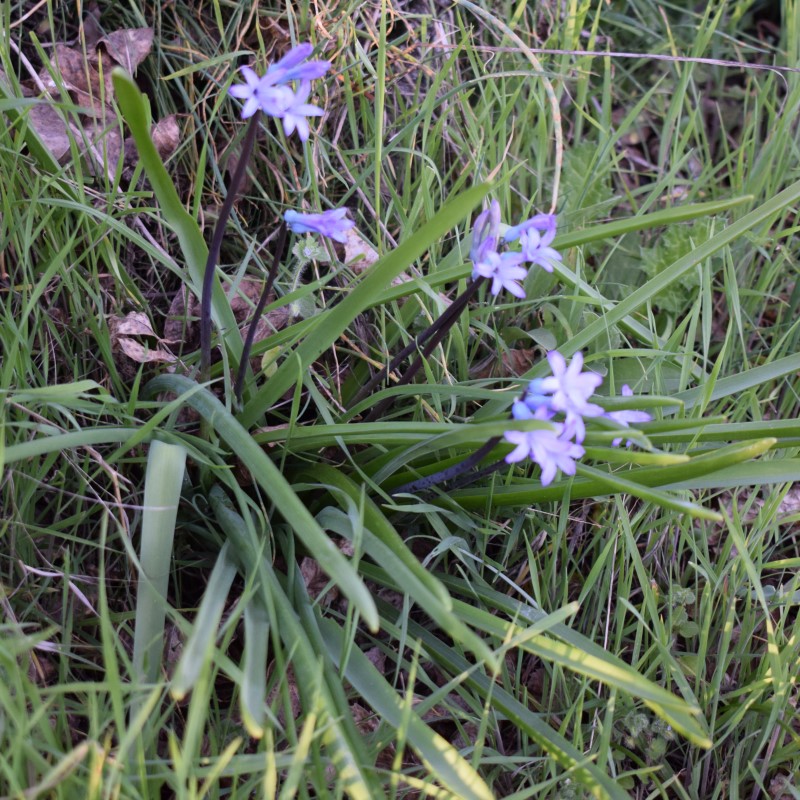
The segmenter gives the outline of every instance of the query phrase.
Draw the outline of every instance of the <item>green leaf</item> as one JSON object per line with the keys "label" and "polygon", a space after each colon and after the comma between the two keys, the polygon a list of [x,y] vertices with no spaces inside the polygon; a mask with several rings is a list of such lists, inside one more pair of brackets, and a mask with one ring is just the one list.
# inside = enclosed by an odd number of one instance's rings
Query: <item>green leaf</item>
{"label": "green leaf", "polygon": [[187,452],[183,447],[156,441],[151,444],[146,469],[140,550],[140,575],[137,588],[133,657],[134,669],[141,679],[149,683],[156,683],[161,666],[169,573],[172,557],[172,546]]}
{"label": "green leaf", "polygon": [[[464,509],[477,509],[506,506],[525,506],[560,499],[568,492],[571,500],[606,496],[617,492],[608,484],[613,478],[604,476],[601,482],[593,472],[593,477],[581,477],[559,481],[544,488],[538,481],[518,482],[509,485],[480,489],[459,490],[449,493],[447,499],[435,499],[430,501],[438,505],[447,502],[454,502]],[[671,466],[638,468],[613,474],[620,479],[633,482],[642,487],[676,488],[679,481],[681,489],[692,489],[703,488],[707,480],[714,481],[713,475],[732,465],[758,457],[774,446],[777,440],[771,438],[732,445],[693,457],[689,462]],[[763,466],[759,462],[758,471]]]}
{"label": "green leaf", "polygon": [[[495,655],[482,639],[478,636],[452,612],[452,600],[444,587],[417,559],[375,503],[364,494],[362,489],[350,479],[335,469],[326,465],[316,465],[313,476],[316,482],[310,487],[317,491],[320,484],[331,492],[340,501],[345,498],[350,500],[349,506],[355,506],[365,551],[379,564],[390,564],[394,590],[405,594],[438,624],[454,641],[458,641],[464,649],[470,650],[480,660],[494,666],[496,659]],[[353,539],[353,532],[341,526],[336,526],[337,533]],[[331,523],[325,527],[333,528],[336,523],[329,513],[324,518]]]}
{"label": "green leaf", "polygon": [[[589,652],[583,647],[553,639],[551,635],[543,633],[526,634],[526,629],[517,620],[516,624],[502,620],[495,614],[475,608],[461,601],[455,601],[458,613],[474,627],[491,634],[502,642],[509,641],[512,636],[518,637],[517,646],[541,658],[603,683],[642,700],[650,709],[696,745],[707,748],[713,745],[698,704],[692,705],[651,681],[613,654],[601,649],[597,652]],[[561,631],[567,625],[558,625],[554,630]],[[539,624],[539,618],[531,626]]]}
{"label": "green leaf", "polygon": [[[353,800],[379,800],[384,795],[363,765],[370,763],[364,743],[356,727],[338,674],[324,650],[308,634],[298,616],[298,606],[309,606],[309,600],[297,591],[294,605],[284,587],[285,579],[278,575],[267,558],[254,556],[259,550],[259,543],[245,534],[253,529],[232,509],[219,488],[215,487],[212,496],[212,507],[218,522],[231,543],[235,557],[247,579],[255,581],[258,595],[268,616],[270,625],[280,638],[293,664],[297,688],[303,701],[307,719],[319,719],[318,735],[330,750],[337,777]],[[303,580],[297,575],[298,586]]]}
{"label": "green leaf", "polygon": [[247,432],[214,395],[187,377],[175,374],[156,377],[147,384],[142,396],[151,397],[163,392],[179,395],[207,421],[227,444],[231,451],[247,468],[322,568],[354,604],[370,628],[375,632],[380,625],[373,598],[353,567],[323,531],[277,467]]}
{"label": "green leaf", "polygon": [[229,554],[230,543],[226,541],[219,553],[214,567],[208,579],[198,612],[193,624],[191,632],[176,666],[170,686],[170,695],[178,701],[182,700],[195,684],[205,664],[209,662],[218,632],[219,625],[236,571],[236,567]]}
{"label": "green leaf", "polygon": [[[589,790],[593,796],[602,800],[628,800],[628,796],[606,773],[593,763],[591,757],[584,754],[551,727],[540,715],[533,712],[498,684],[493,678],[481,672],[453,649],[414,621],[408,621],[408,635],[420,640],[431,659],[452,675],[457,675],[462,684],[477,694],[511,722],[514,726],[529,736],[551,758],[562,767],[570,771],[570,777]],[[389,618],[394,610],[381,601],[381,611]]]}

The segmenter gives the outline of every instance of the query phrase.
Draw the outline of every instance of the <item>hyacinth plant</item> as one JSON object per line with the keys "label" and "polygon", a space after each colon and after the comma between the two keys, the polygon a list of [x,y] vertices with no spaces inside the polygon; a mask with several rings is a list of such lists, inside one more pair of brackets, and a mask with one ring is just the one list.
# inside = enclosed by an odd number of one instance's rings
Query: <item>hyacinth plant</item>
{"label": "hyacinth plant", "polygon": [[[399,297],[390,284],[484,203],[492,187],[479,185],[457,196],[354,281],[331,308],[285,335],[281,363],[271,375],[247,375],[255,324],[243,341],[217,277],[222,242],[263,118],[276,118],[285,134],[306,144],[324,110],[309,101],[315,84],[329,73],[330,62],[311,59],[312,45],[298,45],[260,74],[246,66],[230,92],[249,128],[208,251],[195,221],[186,213],[150,141],[145,106],[131,81],[115,75],[119,101],[162,209],[179,238],[192,286],[201,299],[200,383],[185,374],[158,375],[144,388],[144,396],[174,395],[157,418],[169,447],[190,453],[199,474],[189,474],[195,506],[208,510],[208,526],[225,541],[195,620],[183,656],[170,677],[170,693],[177,699],[194,689],[184,752],[199,753],[201,733],[192,715],[211,696],[210,663],[222,663],[238,687],[242,721],[251,737],[267,736],[280,727],[269,717],[264,689],[268,629],[271,649],[288,654],[311,728],[332,764],[346,765],[343,787],[353,797],[383,797],[372,754],[364,747],[343,687],[359,695],[390,728],[398,729],[424,765],[424,776],[457,797],[490,798],[488,772],[475,768],[481,756],[460,751],[433,731],[366,657],[350,632],[381,633],[380,643],[404,640],[409,630],[421,649],[413,668],[430,659],[451,679],[497,707],[576,781],[599,796],[621,797],[604,763],[597,763],[495,681],[512,645],[642,705],[693,746],[709,747],[707,726],[688,683],[678,695],[571,628],[565,621],[494,591],[477,572],[456,580],[437,564],[423,565],[399,532],[418,508],[445,508],[457,526],[468,509],[528,509],[540,502],[623,493],[708,521],[720,515],[660,487],[707,475],[771,448],[767,437],[717,450],[693,429],[666,426],[659,416],[694,399],[636,395],[626,384],[618,397],[584,361],[598,368],[587,347],[605,320],[537,359],[529,372],[483,394],[466,419],[392,420],[384,412],[406,390],[424,392],[426,383],[411,384],[472,308],[476,315],[492,313],[496,302],[536,303],[526,288],[544,271],[597,299],[568,267],[568,248],[675,220],[728,209],[731,203],[694,207],[667,218],[658,211],[584,231],[559,233],[555,214],[542,212],[508,227],[501,222],[501,203],[492,199],[452,250],[451,282],[466,281],[439,316],[403,346],[357,367],[344,384],[334,414],[314,425],[300,424],[298,390],[288,421],[275,411],[356,318]],[[345,242],[357,224],[342,207],[310,213],[286,209],[275,231],[271,264],[253,317],[258,320],[277,282],[289,232]],[[237,571],[247,588],[236,611],[243,617],[245,648],[240,669],[220,658],[217,636]],[[310,555],[347,600],[346,620],[311,598],[297,567],[297,550]],[[751,212],[713,244],[720,247],[800,197],[797,186]],[[417,604],[429,622],[400,629],[374,586],[379,584]],[[160,643],[151,624],[134,650],[146,682],[157,682]],[[164,421],[181,404],[191,405],[206,421],[208,442]],[[142,579],[162,587],[168,554],[142,554]],[[631,314],[642,294],[608,311],[655,348]],[[700,454],[664,453],[659,442],[700,442]],[[158,498],[163,508],[178,509],[185,486],[172,474],[172,498]],[[167,596],[141,592],[155,620],[163,612]],[[202,383],[221,376],[226,388],[229,372],[236,376],[221,398]],[[320,461],[323,447],[343,453],[341,469]],[[486,476],[492,492],[461,491]],[[215,328],[223,365],[212,365],[212,341]],[[627,467],[629,472],[589,467],[589,461]],[[178,764],[176,781],[189,780],[186,758]],[[142,705],[131,716],[144,721],[153,706]],[[670,274],[673,281],[691,267],[689,258]],[[239,483],[232,465],[243,465],[249,480]],[[476,594],[493,609],[468,606]],[[143,539],[168,542],[161,530]],[[161,483],[154,467],[147,482]],[[348,542],[334,545],[329,532]],[[149,456],[164,459],[163,446]],[[152,577],[144,567],[161,565]],[[171,452],[169,464],[184,463]]]}

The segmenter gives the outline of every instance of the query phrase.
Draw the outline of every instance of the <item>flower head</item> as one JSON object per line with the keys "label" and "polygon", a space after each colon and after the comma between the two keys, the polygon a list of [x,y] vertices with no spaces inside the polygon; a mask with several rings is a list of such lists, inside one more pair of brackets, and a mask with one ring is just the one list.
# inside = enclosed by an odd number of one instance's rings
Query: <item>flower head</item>
{"label": "flower head", "polygon": [[474,262],[481,260],[480,255],[482,251],[493,250],[497,249],[500,220],[500,207],[498,201],[493,200],[488,209],[484,210],[476,219],[473,228],[472,245],[469,258]]}
{"label": "flower head", "polygon": [[555,226],[542,233],[532,227],[522,232],[520,238],[521,250],[524,260],[538,265],[548,272],[553,272],[553,262],[560,262],[563,258],[558,251],[549,246],[555,236]]}
{"label": "flower head", "polygon": [[354,227],[356,222],[346,218],[346,209],[342,208],[327,211],[317,214],[306,214],[297,212],[293,210],[287,210],[284,215],[284,219],[291,230],[295,233],[317,233],[344,244],[347,240],[346,231]]}
{"label": "flower head", "polygon": [[518,282],[526,277],[528,271],[520,265],[524,262],[519,253],[512,253],[508,252],[500,254],[493,250],[486,248],[485,252],[481,254],[481,260],[474,264],[473,273],[473,278],[478,276],[492,279],[491,293],[496,296],[503,288],[520,299],[525,299],[525,291]]}
{"label": "flower head", "polygon": [[[330,62],[322,61],[302,62],[313,52],[313,45],[305,43],[294,47],[281,59],[269,67],[266,74],[260,77],[248,66],[240,68],[246,83],[232,86],[229,91],[232,96],[245,101],[242,111],[243,120],[254,115],[259,110],[270,116],[281,118],[287,135],[296,129],[303,142],[308,138],[309,129],[306,117],[322,115],[322,111],[314,106],[306,103],[310,90],[310,81],[323,76],[330,66]],[[293,81],[300,81],[300,86],[296,93],[286,84]]]}
{"label": "flower head", "polygon": [[[651,415],[646,412],[633,409],[625,410],[607,412],[606,416],[626,428],[632,423],[648,422],[652,419]],[[627,384],[622,386],[622,396],[627,397],[633,396],[633,392]],[[621,443],[623,436],[612,440],[612,446],[615,447]],[[629,445],[632,443],[629,439],[625,444]]]}
{"label": "flower head", "polygon": [[245,100],[241,115],[243,119],[251,117],[255,112],[261,108],[261,97],[260,93],[261,85],[261,80],[257,74],[249,67],[243,66],[240,70],[245,80],[246,84],[237,84],[230,87],[229,94],[236,98]]}
{"label": "flower head", "polygon": [[288,98],[288,103],[281,113],[275,115],[281,117],[285,134],[289,135],[296,129],[301,140],[305,142],[308,138],[310,131],[307,116],[321,116],[324,111],[313,105],[305,102],[309,95],[311,86],[310,81],[304,81],[296,93],[289,92],[292,97]]}
{"label": "flower head", "polygon": [[555,425],[555,430],[546,429],[531,431],[508,430],[504,434],[504,439],[517,447],[505,456],[506,463],[513,463],[529,458],[541,467],[541,483],[545,486],[551,483],[559,469],[566,474],[575,475],[575,461],[584,455],[584,448],[564,437],[565,426]]}
{"label": "flower head", "polygon": [[512,417],[516,420],[535,420],[549,421],[555,416],[555,412],[550,409],[548,404],[548,400],[544,397],[544,403],[533,407],[528,404],[528,396],[526,395],[521,399],[515,400],[512,405]]}
{"label": "flower head", "polygon": [[550,398],[542,386],[542,379],[534,379],[529,382],[528,386],[521,399],[515,400],[512,409],[512,416],[516,419],[550,419],[556,414],[550,407]]}
{"label": "flower head", "polygon": [[294,47],[277,62],[270,65],[263,79],[266,85],[279,85],[294,81],[309,81],[323,76],[331,66],[331,62],[325,61],[314,61],[302,63],[313,51],[313,45],[305,43]]}
{"label": "flower head", "polygon": [[541,389],[550,396],[549,405],[553,411],[566,413],[565,426],[574,433],[576,442],[582,442],[585,436],[585,428],[583,417],[593,417],[603,415],[604,411],[600,406],[586,402],[602,382],[601,376],[591,372],[582,372],[583,358],[581,351],[574,354],[571,363],[567,366],[565,359],[558,351],[552,350],[547,355],[548,361],[553,372],[552,376],[541,379]]}

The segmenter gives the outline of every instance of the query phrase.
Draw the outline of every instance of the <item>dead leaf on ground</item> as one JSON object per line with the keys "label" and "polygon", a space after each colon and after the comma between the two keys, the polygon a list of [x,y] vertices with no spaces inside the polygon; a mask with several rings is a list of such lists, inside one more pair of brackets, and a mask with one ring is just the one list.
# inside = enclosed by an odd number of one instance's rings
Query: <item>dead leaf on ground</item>
{"label": "dead leaf on ground", "polygon": [[154,35],[153,29],[149,27],[140,28],[120,30],[110,33],[100,39],[98,44],[104,45],[107,53],[116,63],[133,75],[138,67],[151,51]]}
{"label": "dead leaf on ground", "polygon": [[[108,320],[112,352],[121,353],[137,363],[148,363],[155,362],[172,363],[177,360],[176,356],[160,346],[160,341],[154,331],[147,315],[141,312],[131,312],[125,318],[113,317]],[[137,341],[133,336],[155,339],[155,343]]]}
{"label": "dead leaf on ground", "polygon": [[515,377],[523,374],[529,370],[533,363],[535,352],[534,348],[511,348],[501,354],[499,361],[497,355],[492,355],[475,365],[470,371],[470,377],[480,379],[495,377]]}
{"label": "dead leaf on ground", "polygon": [[173,354],[163,349],[159,348],[154,349],[128,337],[119,337],[118,342],[120,350],[129,358],[138,363],[147,363],[156,362],[171,363],[177,360]]}
{"label": "dead leaf on ground", "polygon": [[70,141],[79,141],[81,132],[70,122],[69,128],[61,115],[54,106],[45,104],[32,106],[28,113],[28,121],[38,136],[42,143],[57,161],[61,164],[63,158],[70,150]]}
{"label": "dead leaf on ground", "polygon": [[[356,228],[350,228],[345,232],[346,239],[344,246],[345,255],[344,261],[356,274],[360,274],[377,262],[379,258],[378,254],[358,232]],[[405,280],[409,280],[406,276]]]}
{"label": "dead leaf on ground", "polygon": [[176,151],[180,142],[181,135],[176,114],[166,116],[153,126],[151,133],[151,138],[163,162]]}
{"label": "dead leaf on ground", "polygon": [[141,335],[157,337],[156,336],[149,319],[143,312],[130,312],[127,316],[120,321],[116,329],[117,335],[126,335],[130,336]]}
{"label": "dead leaf on ground", "polygon": [[[88,151],[90,167],[96,174],[114,175],[122,158],[124,175],[129,176],[139,158],[132,138],[123,139],[113,102],[112,70],[118,64],[132,74],[152,50],[153,28],[120,29],[101,37],[97,20],[91,14],[85,17],[82,30],[83,43],[72,47],[60,42],[55,43],[48,57],[50,63],[43,65],[35,79],[22,86],[24,96],[41,94],[41,86],[45,89],[41,105],[34,106],[28,113],[29,123],[42,142],[59,163],[64,163],[70,151],[70,142],[75,140],[81,152]],[[180,143],[180,131],[176,117],[172,115],[158,122],[150,133],[163,161],[174,153]],[[57,108],[55,103],[69,101],[81,110],[68,115]]]}
{"label": "dead leaf on ground", "polygon": [[[275,684],[269,692],[266,701],[268,706],[272,707],[282,699],[281,689],[282,683],[285,681],[289,697],[290,708],[290,712],[292,719],[296,720],[300,717],[302,709],[302,705],[299,691],[293,668],[290,664],[282,676]],[[281,701],[277,710],[276,717],[280,725],[286,725],[286,719],[284,703]],[[275,663],[273,662],[270,666],[268,673],[270,676],[274,671]]]}

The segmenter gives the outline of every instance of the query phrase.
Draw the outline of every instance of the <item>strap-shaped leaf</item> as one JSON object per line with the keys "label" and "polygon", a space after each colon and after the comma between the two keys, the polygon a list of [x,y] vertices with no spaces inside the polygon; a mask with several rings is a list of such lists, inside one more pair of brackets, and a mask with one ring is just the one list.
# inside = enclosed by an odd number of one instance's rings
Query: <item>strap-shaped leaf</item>
{"label": "strap-shaped leaf", "polygon": [[148,397],[164,392],[185,396],[187,404],[196,410],[215,430],[247,468],[322,568],[354,604],[370,628],[374,631],[380,626],[373,598],[353,567],[323,531],[278,468],[246,431],[215,396],[186,376],[174,375],[162,375],[149,382],[142,393]]}

